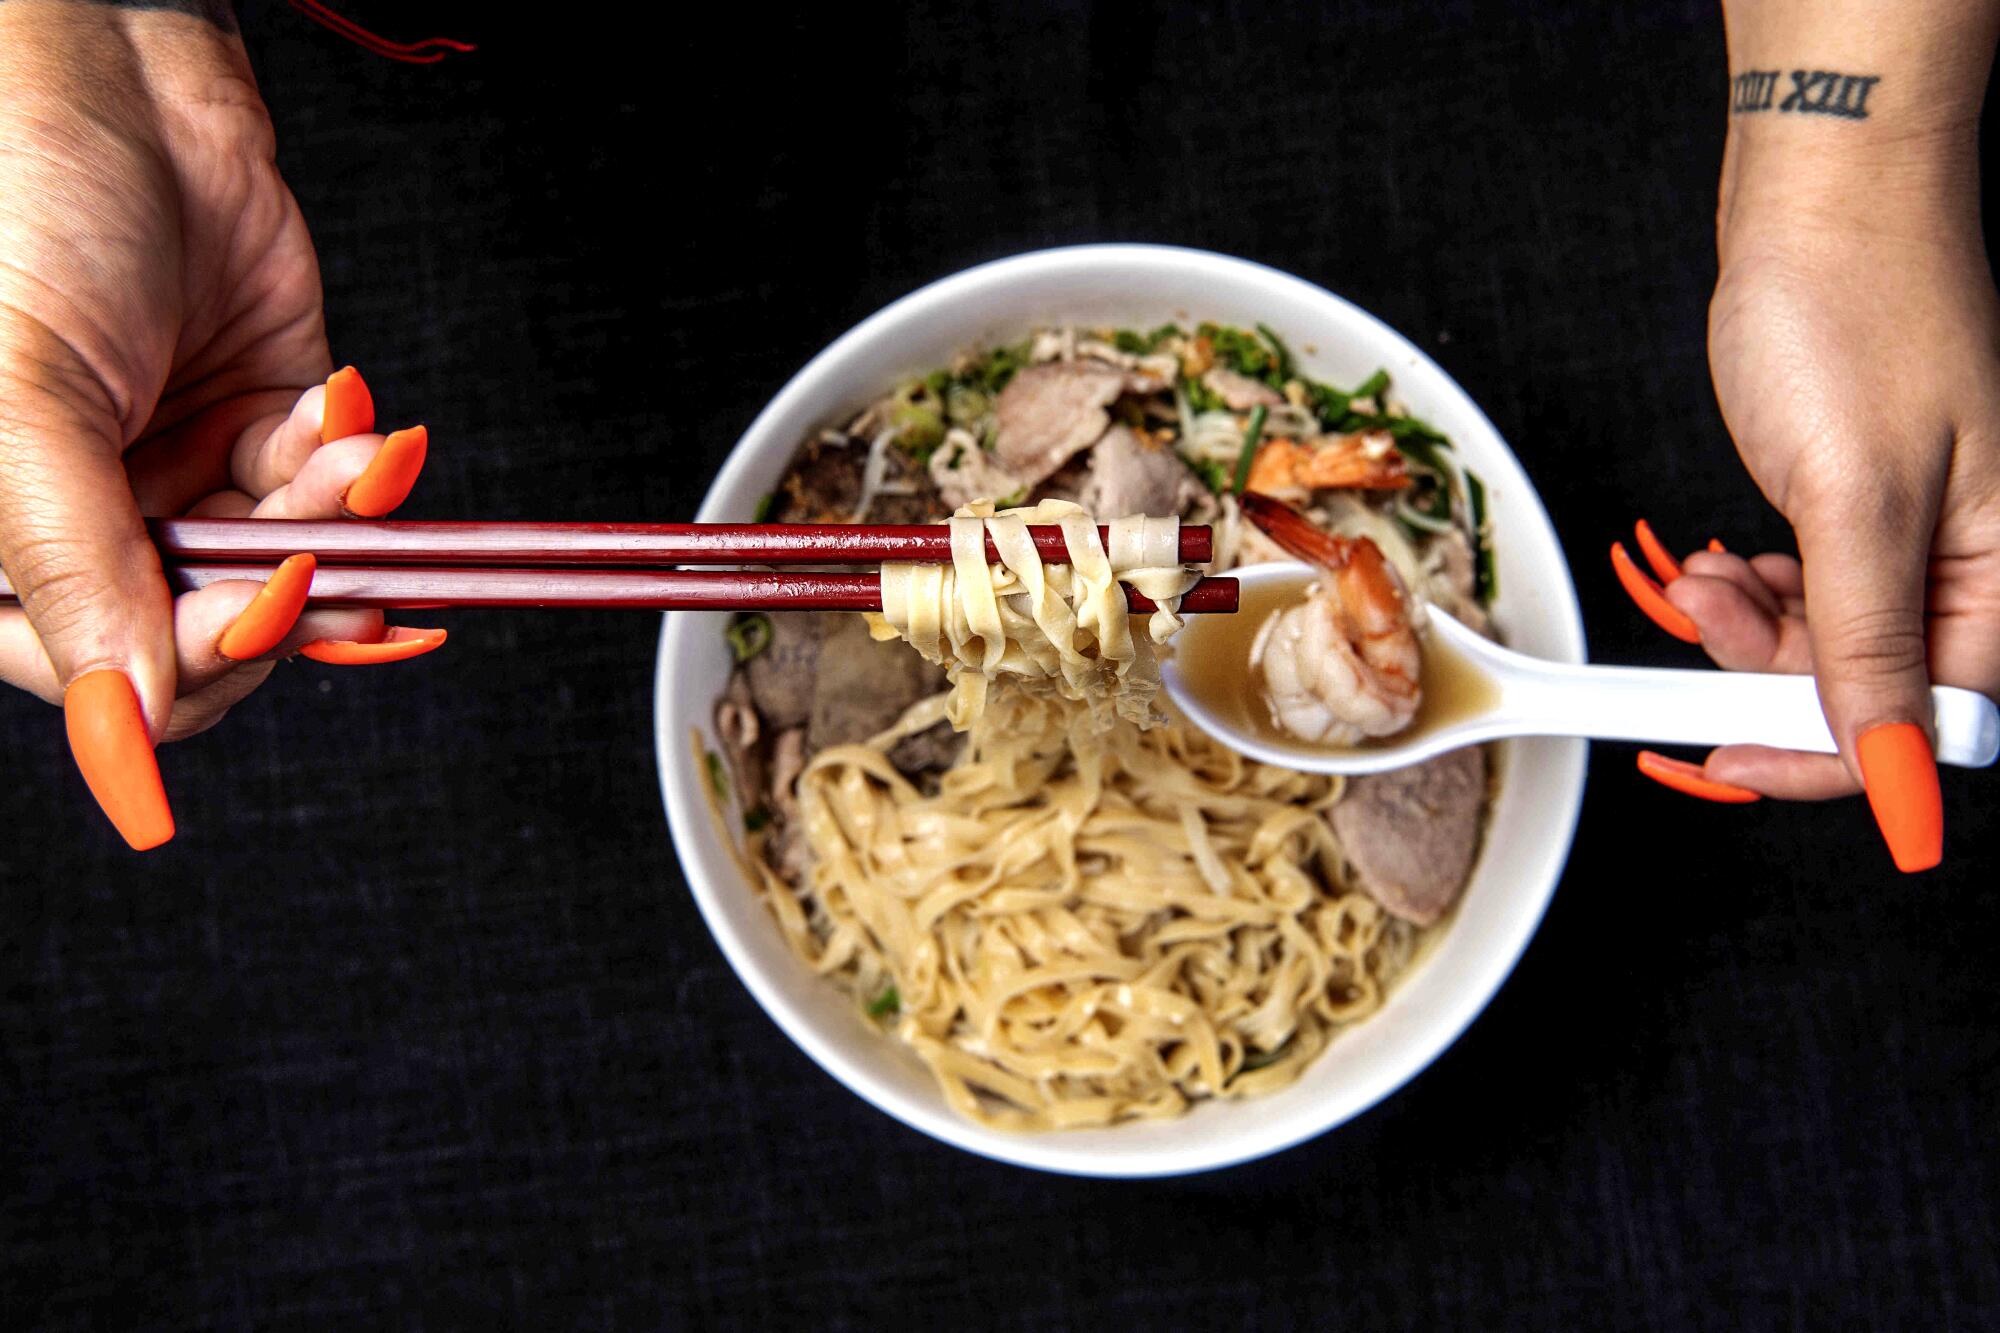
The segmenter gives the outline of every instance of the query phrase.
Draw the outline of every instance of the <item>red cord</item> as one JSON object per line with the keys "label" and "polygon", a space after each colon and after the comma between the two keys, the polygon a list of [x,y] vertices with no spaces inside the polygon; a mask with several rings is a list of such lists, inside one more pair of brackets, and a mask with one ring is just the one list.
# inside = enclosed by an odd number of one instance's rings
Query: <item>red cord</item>
{"label": "red cord", "polygon": [[446,38],[431,38],[412,43],[400,43],[381,37],[331,10],[317,0],[288,0],[293,7],[310,18],[367,50],[386,58],[412,64],[432,64],[444,59],[445,51],[424,49],[440,46],[459,53],[477,50],[474,44]]}

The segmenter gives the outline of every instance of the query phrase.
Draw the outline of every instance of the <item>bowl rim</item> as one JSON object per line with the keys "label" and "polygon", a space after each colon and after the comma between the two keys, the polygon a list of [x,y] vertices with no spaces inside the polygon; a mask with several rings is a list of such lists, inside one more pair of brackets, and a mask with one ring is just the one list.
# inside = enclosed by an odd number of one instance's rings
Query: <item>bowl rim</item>
{"label": "bowl rim", "polygon": [[[668,734],[674,664],[701,617],[663,616],[655,674],[655,757],[670,838],[691,894],[710,933],[738,979],[787,1038],[833,1079],[881,1112],[945,1144],[1009,1165],[1086,1177],[1142,1179],[1202,1173],[1251,1162],[1309,1141],[1366,1113],[1419,1076],[1458,1041],[1510,979],[1544,918],[1566,867],[1581,810],[1587,774],[1587,743],[1578,739],[1549,742],[1560,787],[1553,794],[1543,875],[1511,887],[1535,897],[1532,910],[1520,914],[1486,985],[1457,999],[1448,1018],[1427,1042],[1413,1043],[1385,1072],[1327,1116],[1278,1131],[1232,1135],[1220,1151],[1204,1143],[1143,1156],[1103,1159],[1064,1146],[1064,1131],[1024,1134],[992,1129],[957,1116],[947,1105],[917,1105],[820,1034],[751,956],[750,947],[722,906],[714,879],[728,880],[723,892],[750,893],[733,866],[721,877],[691,863],[684,845],[714,821],[707,802],[690,793],[697,783],[674,781],[685,764],[687,737]],[[1510,445],[1463,386],[1407,337],[1370,312],[1316,283],[1251,260],[1192,247],[1137,243],[1095,243],[1039,249],[989,260],[929,282],[886,305],[839,336],[794,373],[744,430],[706,490],[696,521],[730,521],[722,503],[757,465],[763,437],[802,400],[819,391],[828,368],[895,327],[939,306],[962,300],[987,284],[1068,267],[1134,261],[1202,268],[1226,277],[1291,287],[1299,296],[1330,304],[1440,379],[1498,444],[1526,506],[1553,537],[1557,531],[1538,492]],[[1586,640],[1573,578],[1557,539],[1561,580],[1546,612],[1552,632],[1564,643],[1563,657],[1584,662]]]}

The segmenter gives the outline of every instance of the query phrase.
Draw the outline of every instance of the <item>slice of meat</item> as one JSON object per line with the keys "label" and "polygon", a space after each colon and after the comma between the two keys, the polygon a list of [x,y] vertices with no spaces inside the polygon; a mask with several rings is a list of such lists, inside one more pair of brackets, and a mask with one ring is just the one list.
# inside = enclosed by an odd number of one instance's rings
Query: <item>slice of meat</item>
{"label": "slice of meat", "polygon": [[847,618],[860,623],[859,616],[838,617],[832,614],[779,613],[768,616],[772,626],[771,643],[747,663],[742,672],[748,686],[750,697],[769,734],[804,725],[812,712],[815,678],[820,656],[822,638],[831,621]]}
{"label": "slice of meat", "polygon": [[1101,521],[1128,515],[1176,516],[1205,489],[1173,450],[1145,439],[1123,425],[1112,427],[1089,452],[1089,474],[1077,501]]}
{"label": "slice of meat", "polygon": [[1126,374],[1121,368],[1093,361],[1034,364],[1019,371],[1001,392],[995,404],[997,427],[994,452],[1000,464],[1031,486],[1053,473],[1068,459],[1100,438],[1111,422],[1106,408],[1125,390]]}
{"label": "slice of meat", "polygon": [[1266,384],[1223,367],[1213,367],[1202,376],[1204,384],[1222,398],[1226,407],[1233,411],[1248,411],[1257,406],[1276,407],[1284,404],[1284,398]]}
{"label": "slice of meat", "polygon": [[[900,641],[877,642],[870,636],[866,622],[858,615],[829,614],[812,618],[833,622],[825,629],[814,674],[807,736],[813,753],[831,746],[863,741],[887,728],[911,705],[945,688],[945,672]],[[891,761],[907,771],[937,763],[942,752],[926,733],[906,738],[890,751]]]}
{"label": "slice of meat", "polygon": [[774,522],[823,523],[848,521],[862,493],[862,474],[867,452],[867,443],[842,437],[817,437],[804,444],[779,484],[771,518]]}
{"label": "slice of meat", "polygon": [[1326,815],[1365,891],[1393,915],[1421,926],[1433,924],[1455,903],[1471,871],[1480,840],[1488,771],[1483,748],[1467,747],[1408,768],[1351,779],[1341,800]]}

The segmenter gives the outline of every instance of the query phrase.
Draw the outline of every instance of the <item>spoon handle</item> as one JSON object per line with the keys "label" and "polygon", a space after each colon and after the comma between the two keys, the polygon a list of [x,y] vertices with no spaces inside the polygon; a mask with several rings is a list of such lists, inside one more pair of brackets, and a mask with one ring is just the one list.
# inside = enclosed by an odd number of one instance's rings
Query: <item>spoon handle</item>
{"label": "spoon handle", "polygon": [[[1827,754],[1836,750],[1810,676],[1553,664],[1507,654],[1500,710],[1529,733],[1684,744],[1757,744]],[[1939,762],[1970,767],[1990,766],[2000,754],[2000,708],[1975,691],[1939,686],[1932,690]]]}

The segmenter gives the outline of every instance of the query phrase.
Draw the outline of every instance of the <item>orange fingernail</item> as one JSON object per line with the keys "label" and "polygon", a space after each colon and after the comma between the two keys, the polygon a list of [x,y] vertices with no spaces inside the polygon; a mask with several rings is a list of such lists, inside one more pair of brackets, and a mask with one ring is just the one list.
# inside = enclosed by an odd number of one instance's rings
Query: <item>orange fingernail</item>
{"label": "orange fingernail", "polygon": [[305,645],[299,652],[309,659],[334,665],[367,665],[407,660],[433,651],[446,641],[447,633],[444,629],[424,630],[390,626],[383,640],[374,643],[334,640],[321,640]]}
{"label": "orange fingernail", "polygon": [[1669,584],[1681,576],[1681,567],[1655,535],[1648,522],[1643,518],[1636,521],[1635,531],[1639,547],[1658,578],[1663,584]]}
{"label": "orange fingernail", "polygon": [[305,606],[316,568],[316,558],[310,554],[297,554],[288,558],[277,567],[250,603],[220,636],[216,647],[223,657],[242,662],[260,656],[275,647],[293,627]]}
{"label": "orange fingernail", "polygon": [[392,511],[406,499],[424,465],[427,453],[427,430],[420,425],[391,433],[363,473],[352,483],[342,501],[343,508],[354,517],[372,518],[380,517]]}
{"label": "orange fingernail", "polygon": [[1755,791],[1707,778],[1700,766],[1650,751],[1641,751],[1637,758],[1637,767],[1641,773],[1667,787],[1691,796],[1722,803],[1747,803],[1761,800],[1761,795]]}
{"label": "orange fingernail", "polygon": [[1726,546],[1718,539],[1712,537],[1707,544],[1707,549],[1711,552],[1721,554],[1728,554]]}
{"label": "orange fingernail", "polygon": [[322,443],[373,431],[375,411],[371,393],[357,370],[352,365],[337,371],[326,381],[323,405]]}
{"label": "orange fingernail", "polygon": [[1659,627],[1675,637],[1691,644],[1700,641],[1699,631],[1688,616],[1665,599],[1660,587],[1635,565],[1621,543],[1615,541],[1611,547],[1611,559],[1619,581],[1640,610]]}
{"label": "orange fingernail", "polygon": [[1856,742],[1856,753],[1869,803],[1898,869],[1909,874],[1937,866],[1942,858],[1943,818],[1940,785],[1931,742],[1921,727],[1906,722],[1877,725],[1860,734]]}
{"label": "orange fingernail", "polygon": [[169,841],[174,833],[174,823],[143,712],[131,682],[121,670],[92,671],[76,679],[65,691],[64,708],[68,738],[75,761],[96,801],[133,850],[147,850]]}

